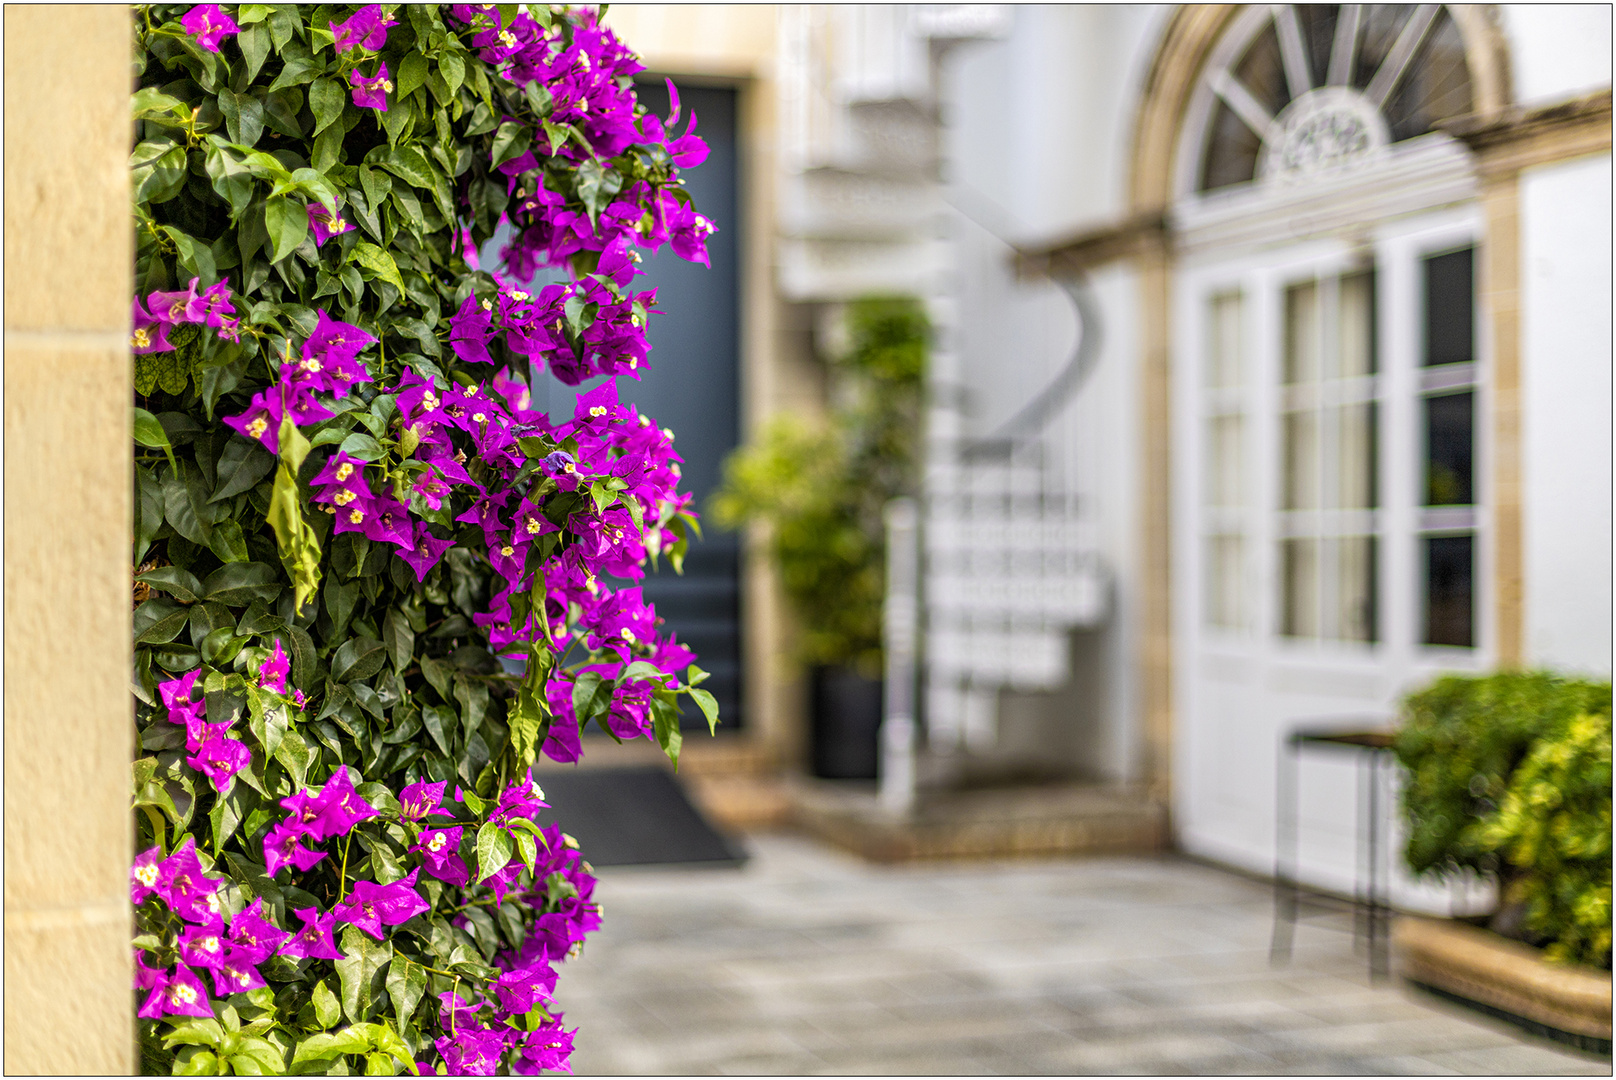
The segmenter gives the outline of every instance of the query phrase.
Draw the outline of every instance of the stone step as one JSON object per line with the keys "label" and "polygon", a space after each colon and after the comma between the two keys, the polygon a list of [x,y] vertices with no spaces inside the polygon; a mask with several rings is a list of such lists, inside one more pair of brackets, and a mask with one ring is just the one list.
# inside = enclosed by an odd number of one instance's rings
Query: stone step
{"label": "stone step", "polygon": [[1166,809],[1132,788],[1090,784],[1047,784],[983,790],[922,793],[914,813],[897,817],[879,807],[874,783],[798,780],[789,784],[793,823],[810,834],[875,862],[1089,854],[1147,853],[1165,850],[1167,839]]}

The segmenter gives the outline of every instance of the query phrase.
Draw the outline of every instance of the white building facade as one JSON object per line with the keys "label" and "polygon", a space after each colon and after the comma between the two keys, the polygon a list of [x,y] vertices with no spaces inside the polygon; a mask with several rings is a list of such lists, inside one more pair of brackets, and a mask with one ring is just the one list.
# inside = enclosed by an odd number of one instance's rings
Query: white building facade
{"label": "white building facade", "polygon": [[[933,773],[1053,774],[1144,789],[1170,809],[1175,839],[1185,850],[1264,873],[1274,867],[1276,764],[1285,735],[1304,727],[1390,727],[1400,697],[1438,673],[1531,664],[1608,677],[1611,670],[1611,8],[1591,5],[780,5],[767,43],[758,9],[665,9],[613,7],[651,42],[663,19],[671,46],[646,57],[656,71],[739,80],[752,135],[744,373],[747,429],[813,395],[804,339],[839,302],[878,292],[924,296],[937,330],[931,373],[925,520],[924,718]],[[1302,766],[1304,876],[1344,889],[1354,871],[1355,780],[1350,760],[1318,756]],[[756,714],[776,733],[789,729],[783,696]],[[753,650],[749,670],[770,664],[771,644]],[[756,584],[752,613],[773,604]]]}
{"label": "white building facade", "polygon": [[[1525,663],[1609,677],[1611,666],[1611,9],[1592,6],[1121,6],[786,9],[781,54],[795,56],[797,128],[783,122],[787,166],[804,186],[786,221],[780,285],[790,299],[825,302],[876,289],[928,296],[940,329],[933,371],[928,490],[927,723],[933,750],[1146,786],[1170,804],[1176,839],[1186,850],[1263,872],[1274,865],[1276,759],[1285,734],[1302,727],[1387,728],[1401,696],[1438,673]],[[1307,876],[1345,888],[1354,870],[1353,768],[1321,758],[1302,767],[1302,835]],[[881,193],[904,213],[838,233],[829,204],[860,207],[880,220]]]}

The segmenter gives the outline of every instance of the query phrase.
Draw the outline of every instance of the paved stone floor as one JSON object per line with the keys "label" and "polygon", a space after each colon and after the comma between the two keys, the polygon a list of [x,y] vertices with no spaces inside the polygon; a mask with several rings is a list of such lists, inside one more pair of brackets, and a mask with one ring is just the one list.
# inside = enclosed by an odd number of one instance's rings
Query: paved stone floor
{"label": "paved stone floor", "polygon": [[1109,858],[878,867],[791,835],[748,837],[752,860],[742,869],[612,868],[599,871],[606,921],[580,958],[564,966],[558,1002],[581,1029],[573,1065],[578,1074],[1432,1074],[1611,1075],[1610,1061],[1536,1038],[1393,981],[1372,986],[1350,935],[1322,920],[1301,924],[1291,965],[1269,966],[1270,890],[1257,881],[1179,858]]}

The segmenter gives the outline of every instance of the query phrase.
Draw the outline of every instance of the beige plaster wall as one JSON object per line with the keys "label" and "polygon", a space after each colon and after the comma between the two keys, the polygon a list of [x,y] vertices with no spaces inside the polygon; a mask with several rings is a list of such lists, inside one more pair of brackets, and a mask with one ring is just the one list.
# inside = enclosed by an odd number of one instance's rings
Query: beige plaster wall
{"label": "beige plaster wall", "polygon": [[130,1073],[135,1067],[127,874],[133,838],[127,793],[133,733],[130,692],[130,363],[128,345],[132,258],[128,181],[131,12],[124,6],[8,6],[4,12],[5,114],[4,569],[5,1067],[6,1073]]}

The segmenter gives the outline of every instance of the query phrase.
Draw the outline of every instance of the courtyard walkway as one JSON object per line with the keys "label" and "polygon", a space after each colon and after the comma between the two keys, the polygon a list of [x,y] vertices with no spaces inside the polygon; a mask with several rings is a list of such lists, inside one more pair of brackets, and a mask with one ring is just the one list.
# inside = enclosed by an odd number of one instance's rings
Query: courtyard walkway
{"label": "courtyard walkway", "polygon": [[743,869],[604,868],[599,873],[606,920],[581,957],[564,966],[559,992],[567,1023],[581,1028],[573,1064],[577,1074],[1445,1074],[1610,1075],[1610,1061],[1561,1047],[1389,980],[1372,987],[1350,936],[1321,921],[1301,924],[1291,965],[1269,967],[1270,890],[1262,883],[1179,858],[1114,858],[876,867],[795,836],[748,837],[752,859]]}

